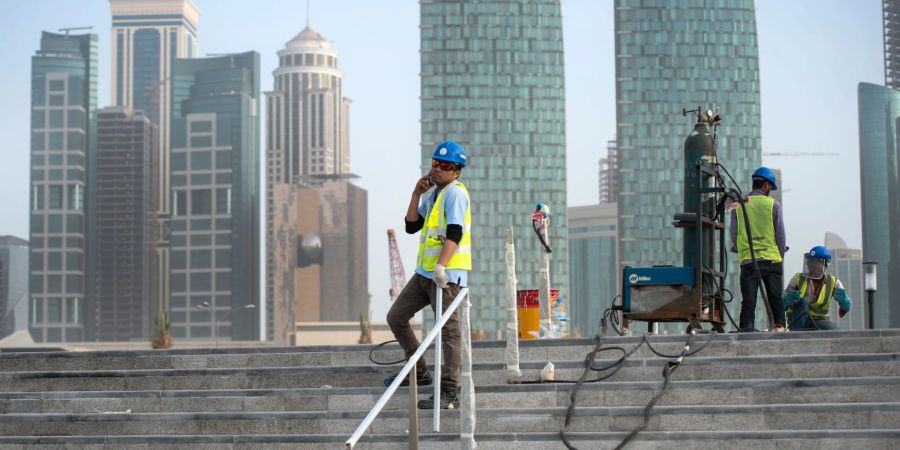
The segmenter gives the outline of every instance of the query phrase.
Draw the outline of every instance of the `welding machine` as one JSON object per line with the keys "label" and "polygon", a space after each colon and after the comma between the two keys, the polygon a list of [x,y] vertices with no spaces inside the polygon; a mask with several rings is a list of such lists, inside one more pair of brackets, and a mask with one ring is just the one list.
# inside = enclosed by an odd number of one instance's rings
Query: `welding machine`
{"label": "welding machine", "polygon": [[[697,112],[696,124],[684,143],[684,210],[674,215],[673,226],[683,229],[683,266],[624,267],[622,283],[622,311],[625,322],[638,320],[648,322],[648,329],[652,330],[655,322],[690,322],[689,329],[700,329],[702,321],[710,323],[715,331],[724,331],[724,300],[723,289],[725,277],[726,253],[723,221],[726,191],[718,169],[716,149],[716,129],[721,119],[719,114],[699,108],[693,111],[684,110],[683,114]],[[711,134],[708,125],[714,129]]]}

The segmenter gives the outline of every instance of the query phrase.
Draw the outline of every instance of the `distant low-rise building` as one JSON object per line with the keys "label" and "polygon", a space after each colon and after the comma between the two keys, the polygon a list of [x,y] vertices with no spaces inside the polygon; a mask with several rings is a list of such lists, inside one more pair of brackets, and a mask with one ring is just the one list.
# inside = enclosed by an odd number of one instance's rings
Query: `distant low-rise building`
{"label": "distant low-rise building", "polygon": [[17,330],[28,328],[28,312],[29,248],[28,241],[12,236],[0,236],[0,339]]}
{"label": "distant low-rise building", "polygon": [[860,249],[850,249],[841,237],[828,231],[825,235],[825,246],[832,252],[832,260],[827,269],[827,273],[838,277],[853,302],[852,308],[843,318],[839,317],[839,309],[836,303],[830,306],[830,319],[842,329],[848,330],[859,329],[867,329],[868,310],[863,283],[862,252]]}
{"label": "distant low-rise building", "polygon": [[613,300],[621,291],[621,278],[618,265],[617,203],[607,203],[593,206],[569,207],[568,212],[569,242],[570,292],[567,306],[569,317],[569,331],[574,334],[577,330],[581,336],[592,336],[598,334],[600,330],[599,321],[603,311],[611,305]]}

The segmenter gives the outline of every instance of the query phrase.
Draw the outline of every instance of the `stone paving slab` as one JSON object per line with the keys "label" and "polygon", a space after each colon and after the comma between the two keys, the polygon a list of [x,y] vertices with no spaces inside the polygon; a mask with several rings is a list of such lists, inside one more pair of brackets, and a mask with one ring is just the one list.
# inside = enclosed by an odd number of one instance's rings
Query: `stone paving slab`
{"label": "stone paving slab", "polygon": [[[384,391],[383,387],[318,389],[314,388],[249,390],[145,391],[84,391],[0,393],[0,413],[85,413],[130,410],[134,412],[178,412],[331,411],[357,410],[371,408]],[[673,382],[672,389],[658,401],[660,405],[725,404],[834,403],[900,402],[900,377],[862,377],[813,379],[690,381]],[[569,405],[572,384],[532,384],[476,386],[476,400],[478,408],[540,408]],[[587,406],[633,406],[646,404],[661,386],[661,382],[605,382],[584,384],[579,391],[578,403]],[[406,409],[408,404],[407,390],[403,387],[389,402],[385,409]],[[432,393],[431,387],[420,387],[419,398],[425,398]]]}
{"label": "stone paving slab", "polygon": [[[193,413],[13,414],[0,415],[0,436],[28,435],[179,435],[204,434],[351,434],[368,411],[305,411],[299,412],[226,413],[213,412]],[[807,428],[827,430],[842,429],[900,429],[900,403],[836,404],[822,404],[657,406],[647,428],[651,431],[713,431],[727,429],[740,422],[742,430],[789,430]],[[491,409],[478,411],[478,431],[483,432],[514,433],[525,429],[538,432],[553,432],[561,429],[567,408]],[[571,431],[629,431],[641,423],[644,407],[577,407],[571,423]],[[382,411],[371,427],[373,433],[403,433],[409,425],[405,410]],[[459,412],[450,410],[442,415],[442,430],[447,433],[459,430]],[[430,431],[430,411],[421,410],[420,414],[420,433]]]}

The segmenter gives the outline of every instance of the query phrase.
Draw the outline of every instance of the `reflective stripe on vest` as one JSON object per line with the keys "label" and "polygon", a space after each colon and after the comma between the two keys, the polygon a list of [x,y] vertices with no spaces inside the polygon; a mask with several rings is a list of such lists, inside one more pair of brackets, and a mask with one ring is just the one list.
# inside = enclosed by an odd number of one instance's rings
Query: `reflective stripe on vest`
{"label": "reflective stripe on vest", "polygon": [[455,185],[461,189],[468,202],[464,217],[463,232],[462,237],[453,255],[446,265],[446,269],[471,270],[471,241],[470,237],[471,223],[471,203],[467,189],[460,181],[453,181],[438,193],[435,203],[427,217],[420,236],[420,244],[418,254],[417,267],[421,265],[427,272],[432,272],[438,261],[446,236],[446,218],[444,212],[444,193]]}
{"label": "reflective stripe on vest", "polygon": [[[816,319],[824,319],[828,318],[830,302],[836,288],[836,277],[831,275],[825,275],[825,285],[820,288],[818,296],[815,302],[810,301],[810,315]],[[802,276],[802,274],[796,274],[799,285],[799,291],[803,297],[805,297],[808,282],[808,278]]]}
{"label": "reflective stripe on vest", "polygon": [[775,239],[774,218],[774,199],[767,196],[760,195],[748,197],[741,207],[736,208],[737,233],[736,244],[740,262],[752,260],[743,215],[746,209],[753,238],[754,254],[756,258],[777,263],[783,260]]}

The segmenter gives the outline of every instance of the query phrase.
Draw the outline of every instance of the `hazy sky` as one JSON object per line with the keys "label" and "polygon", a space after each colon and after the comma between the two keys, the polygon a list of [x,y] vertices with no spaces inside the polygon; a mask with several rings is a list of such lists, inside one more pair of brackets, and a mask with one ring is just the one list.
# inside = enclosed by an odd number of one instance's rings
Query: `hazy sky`
{"label": "hazy sky", "polygon": [[[790,247],[785,272],[789,274],[800,269],[800,254],[823,241],[826,230],[840,234],[852,248],[861,248],[857,105],[858,82],[884,83],[880,1],[808,0],[758,0],[757,7],[762,98],[762,149],[769,152],[836,152],[840,156],[819,158],[775,157],[764,159],[764,164],[782,169],[787,233]],[[383,320],[390,302],[386,228],[403,229],[403,217],[413,184],[419,173],[419,55],[418,2],[413,0],[312,0],[310,24],[340,51],[340,67],[344,72],[344,94],[351,98],[351,165],[360,185],[369,191],[369,287],[375,320]],[[110,14],[107,0],[33,0],[5,2],[0,22],[4,35],[0,59],[6,65],[0,75],[0,129],[4,143],[0,177],[0,233],[28,238],[30,59],[39,46],[40,31],[91,25],[99,36],[99,108],[110,105]],[[615,130],[614,38],[611,0],[563,0],[566,77],[568,206],[596,204],[598,188],[597,164]],[[300,0],[193,0],[201,12],[198,33],[200,55],[256,50],[261,56],[261,91],[272,90],[277,50],[303,29],[307,21],[306,4]],[[412,274],[417,239],[400,232],[398,236],[407,276]],[[728,111],[723,111],[726,122],[720,132],[727,133]],[[529,220],[529,211],[522,212],[523,221]],[[685,135],[692,129],[686,122]]]}

